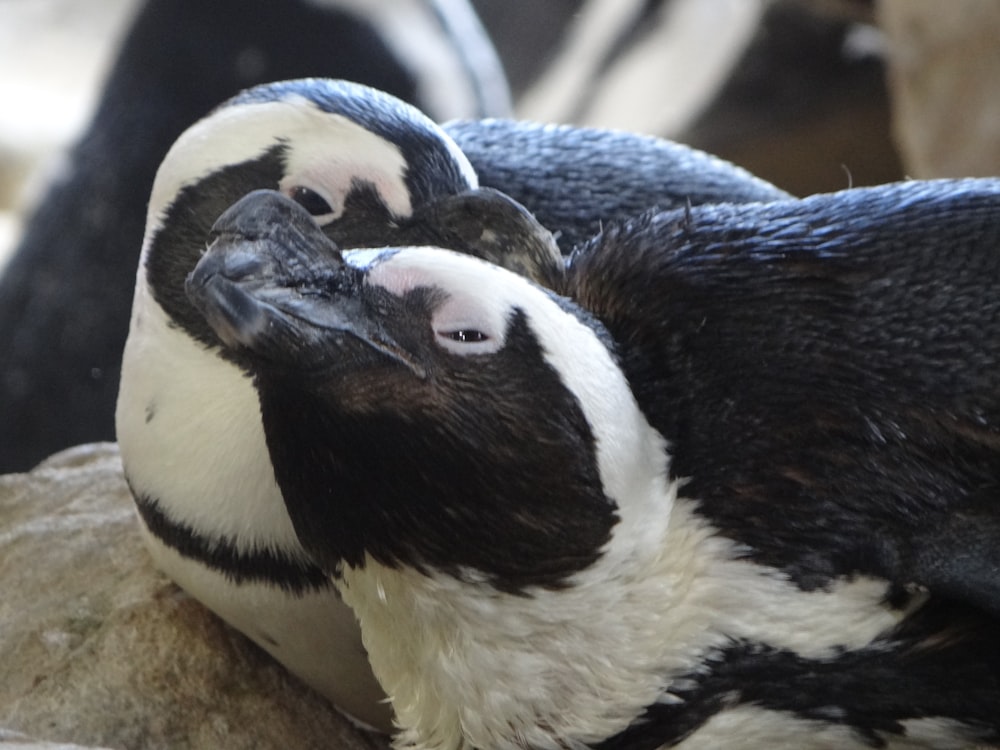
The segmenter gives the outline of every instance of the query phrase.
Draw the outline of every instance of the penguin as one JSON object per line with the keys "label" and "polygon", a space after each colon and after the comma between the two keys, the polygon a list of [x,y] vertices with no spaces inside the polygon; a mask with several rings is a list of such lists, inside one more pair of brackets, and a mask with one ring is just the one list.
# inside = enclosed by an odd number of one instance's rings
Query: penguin
{"label": "penguin", "polygon": [[262,0],[142,0],[121,43],[87,129],[66,156],[26,225],[21,239],[0,280],[0,440],[0,473],[24,471],[54,452],[81,442],[114,440],[114,406],[118,388],[120,356],[127,334],[136,253],[143,236],[148,194],[158,165],[180,133],[223,101],[258,83],[312,75],[346,78],[377,87],[414,104],[434,118],[509,116],[510,101],[500,63],[468,0],[289,0],[279,3]]}
{"label": "penguin", "polygon": [[[344,81],[303,79],[255,87],[235,97],[185,132],[167,154],[153,183],[117,402],[116,431],[124,468],[155,563],[183,588],[352,715],[373,727],[390,728],[389,710],[370,675],[353,616],[296,538],[270,464],[256,396],[246,368],[234,357],[186,297],[183,284],[201,256],[212,225],[226,208],[254,189],[277,190],[312,214],[333,241],[349,247],[431,242],[472,253],[548,284],[561,273],[563,259],[540,219],[565,243],[604,222],[650,206],[723,199],[766,200],[784,193],[713,157],[652,139],[496,120],[458,125],[463,148],[421,112],[382,92]],[[504,189],[504,176],[527,207],[489,188]],[[476,168],[491,169],[497,180],[491,187],[477,180]],[[649,164],[632,174],[632,167],[644,161],[643,152],[660,169],[655,180]],[[495,148],[505,131],[517,153]],[[532,250],[525,250],[524,236],[537,238]],[[506,248],[506,237],[523,238]]]}
{"label": "penguin", "polygon": [[395,708],[399,748],[927,748],[1000,747],[1000,303],[1000,179],[900,183],[772,203],[720,204],[653,213],[611,226],[570,257],[554,290],[481,259],[431,246],[342,251],[303,208],[276,192],[248,195],[221,216],[207,252],[185,283],[189,298],[231,353],[252,375],[270,459],[297,538],[357,614],[375,673]]}
{"label": "penguin", "polygon": [[551,229],[564,255],[598,233],[607,223],[639,214],[653,207],[665,209],[719,202],[739,203],[780,200],[792,197],[786,192],[723,159],[676,142],[620,130],[488,118],[484,120],[458,120],[444,123],[443,129],[456,142],[475,169],[481,186],[495,188],[528,208],[543,226]]}

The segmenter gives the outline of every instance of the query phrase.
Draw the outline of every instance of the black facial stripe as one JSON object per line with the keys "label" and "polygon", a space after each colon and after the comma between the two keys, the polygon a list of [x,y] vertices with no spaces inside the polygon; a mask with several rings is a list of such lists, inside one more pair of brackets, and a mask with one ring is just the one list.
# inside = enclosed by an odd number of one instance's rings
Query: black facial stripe
{"label": "black facial stripe", "polygon": [[394,216],[373,184],[358,177],[354,177],[349,192],[344,197],[343,210],[341,216],[323,228],[327,236],[345,248],[380,247],[398,242],[394,230],[398,217]]}
{"label": "black facial stripe", "polygon": [[[326,569],[335,570],[341,562],[363,565],[366,553],[385,565],[438,570],[461,578],[468,569],[481,572],[498,589],[520,593],[528,586],[562,587],[570,576],[598,560],[617,520],[617,507],[604,493],[599,474],[593,436],[578,403],[546,360],[522,312],[516,311],[503,350],[488,357],[470,359],[456,355],[428,355],[428,380],[418,382],[405,369],[386,366],[341,373],[321,381],[262,363],[256,375],[268,445],[277,478],[297,532],[307,550]],[[407,346],[437,350],[430,331],[421,326]],[[412,307],[427,301],[428,290],[417,290],[401,302]],[[397,320],[426,320],[426,315],[399,314]],[[356,358],[345,353],[342,362],[354,362],[367,355],[361,350]],[[394,337],[408,333],[402,328],[393,330]]]}
{"label": "black facial stripe", "polygon": [[277,586],[286,592],[296,595],[333,588],[328,576],[318,568],[266,549],[248,553],[239,551],[226,539],[211,539],[197,532],[189,525],[170,519],[161,509],[158,501],[146,495],[132,491],[137,507],[147,527],[159,540],[185,557],[196,560],[225,575],[233,584],[256,583],[267,583]]}
{"label": "black facial stripe", "polygon": [[204,319],[187,298],[184,286],[185,279],[194,268],[202,254],[214,222],[231,205],[251,191],[264,188],[277,189],[285,170],[285,145],[277,144],[261,156],[253,160],[225,167],[194,184],[182,189],[167,209],[146,261],[147,280],[155,300],[168,314],[172,322],[205,346],[219,346],[219,341]]}

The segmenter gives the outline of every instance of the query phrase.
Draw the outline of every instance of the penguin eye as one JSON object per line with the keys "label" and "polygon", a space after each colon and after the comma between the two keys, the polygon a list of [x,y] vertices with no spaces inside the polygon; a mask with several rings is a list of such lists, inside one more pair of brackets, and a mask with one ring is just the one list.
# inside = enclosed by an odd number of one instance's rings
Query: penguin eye
{"label": "penguin eye", "polygon": [[438,334],[446,337],[452,341],[463,343],[474,343],[487,341],[489,338],[486,334],[480,331],[472,329],[461,329],[457,330],[442,332]]}
{"label": "penguin eye", "polygon": [[480,329],[471,327],[446,327],[435,330],[435,335],[439,345],[444,349],[454,354],[462,356],[470,356],[494,353],[502,347],[504,341],[496,339]]}
{"label": "penguin eye", "polygon": [[315,191],[302,185],[291,188],[289,196],[301,205],[314,217],[319,217],[334,213],[328,201]]}
{"label": "penguin eye", "polygon": [[436,344],[450,353],[464,357],[484,355],[498,352],[504,345],[507,325],[504,312],[484,303],[484,299],[475,293],[463,289],[450,292],[432,316],[430,328]]}

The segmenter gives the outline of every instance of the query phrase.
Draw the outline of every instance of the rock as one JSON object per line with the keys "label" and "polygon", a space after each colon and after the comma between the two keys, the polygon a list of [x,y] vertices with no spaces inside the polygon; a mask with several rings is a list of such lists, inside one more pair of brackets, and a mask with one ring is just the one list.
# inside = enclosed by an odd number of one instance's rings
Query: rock
{"label": "rock", "polygon": [[[0,750],[16,747],[66,748],[65,743],[148,750],[306,748],[368,749],[388,747],[385,739],[357,730],[328,704],[240,634],[226,625],[155,570],[144,548],[115,444],[96,444],[63,451],[27,473],[0,477],[0,579],[5,583],[0,603],[0,728]],[[11,731],[56,744],[32,744],[25,736],[9,739]]]}
{"label": "rock", "polygon": [[58,743],[52,743],[33,739],[25,735],[0,729],[0,750],[110,750],[106,748],[100,748],[93,746],[86,747],[74,744]]}
{"label": "rock", "polygon": [[1000,100],[997,96],[997,82],[1000,77],[1000,4],[993,0],[955,0],[945,3],[934,0],[882,0],[878,5],[880,23],[889,41],[889,80],[893,95],[894,131],[908,175],[918,178],[974,176],[1000,175]]}

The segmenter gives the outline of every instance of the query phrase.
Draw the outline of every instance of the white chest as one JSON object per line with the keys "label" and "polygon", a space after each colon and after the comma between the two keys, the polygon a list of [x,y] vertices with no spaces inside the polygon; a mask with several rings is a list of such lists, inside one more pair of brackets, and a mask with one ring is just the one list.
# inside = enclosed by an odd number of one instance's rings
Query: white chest
{"label": "white chest", "polygon": [[[271,469],[254,388],[241,372],[166,323],[164,313],[142,290],[137,295],[131,330],[125,351],[117,416],[117,431],[125,470],[134,491],[155,499],[160,510],[175,523],[183,524],[210,544],[226,544],[241,552],[277,550],[294,558],[307,559],[294,533]],[[354,615],[331,588],[296,595],[263,581],[234,582],[222,571],[180,553],[147,530],[145,541],[158,567],[195,598],[272,654],[275,658],[347,712],[373,726],[388,730],[391,715],[370,669]]]}
{"label": "white chest", "polygon": [[[582,748],[623,731],[649,704],[671,699],[671,681],[700,668],[706,656],[740,638],[814,657],[831,656],[837,649],[862,647],[899,621],[900,614],[883,606],[884,582],[861,579],[816,592],[803,592],[772,570],[736,559],[731,543],[717,537],[692,514],[685,501],[677,501],[669,530],[656,555],[637,554],[628,568],[618,558],[615,578],[602,580],[590,569],[566,589],[533,591],[531,596],[507,595],[488,586],[445,576],[387,569],[369,560],[364,569],[345,571],[342,596],[357,612],[375,672],[392,701],[402,730],[396,745],[424,750]],[[747,747],[771,747],[796,721],[752,712],[724,716],[702,728],[705,738],[716,737],[734,722],[756,727],[768,743]],[[713,746],[695,741],[698,732],[689,739],[692,748]]]}

